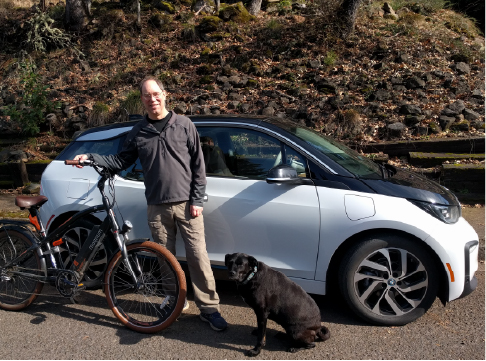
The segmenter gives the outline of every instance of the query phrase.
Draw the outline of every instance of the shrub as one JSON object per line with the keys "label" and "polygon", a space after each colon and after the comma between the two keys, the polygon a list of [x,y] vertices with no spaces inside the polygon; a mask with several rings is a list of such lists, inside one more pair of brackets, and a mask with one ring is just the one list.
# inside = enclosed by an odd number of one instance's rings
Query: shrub
{"label": "shrub", "polygon": [[52,103],[47,100],[48,92],[48,87],[41,82],[41,77],[36,71],[35,65],[29,61],[19,63],[21,77],[20,84],[23,91],[23,103],[17,106],[15,105],[7,106],[5,114],[10,116],[13,121],[17,122],[21,125],[23,133],[30,135],[37,135],[40,131],[40,124],[46,121],[43,113],[49,113],[59,106],[57,103]]}
{"label": "shrub", "polygon": [[286,14],[291,12],[292,10],[292,2],[289,0],[282,0],[277,4],[277,8],[280,14]]}
{"label": "shrub", "polygon": [[144,114],[145,110],[143,104],[141,100],[140,91],[136,90],[131,92],[127,95],[126,99],[120,102],[120,107],[125,110],[128,114]]}
{"label": "shrub", "polygon": [[333,66],[337,60],[338,58],[337,54],[333,51],[332,50],[327,52],[325,58],[323,59],[323,63],[327,66]]}
{"label": "shrub", "polygon": [[99,101],[94,104],[93,109],[88,119],[88,123],[90,127],[92,127],[106,124],[109,117],[109,110],[110,112],[109,106]]}
{"label": "shrub", "polygon": [[459,34],[462,34],[468,37],[473,39],[479,35],[479,30],[476,25],[474,19],[469,18],[466,16],[458,13],[452,12],[447,12],[447,20],[445,24],[446,27],[454,31]]}

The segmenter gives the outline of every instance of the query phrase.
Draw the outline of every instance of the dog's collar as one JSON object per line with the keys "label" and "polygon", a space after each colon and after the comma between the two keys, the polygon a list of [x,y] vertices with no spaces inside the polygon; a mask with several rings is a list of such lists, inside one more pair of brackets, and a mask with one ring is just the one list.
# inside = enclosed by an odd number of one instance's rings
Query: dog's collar
{"label": "dog's collar", "polygon": [[242,283],[242,284],[246,284],[247,283],[254,277],[257,272],[257,266],[255,266],[253,270]]}

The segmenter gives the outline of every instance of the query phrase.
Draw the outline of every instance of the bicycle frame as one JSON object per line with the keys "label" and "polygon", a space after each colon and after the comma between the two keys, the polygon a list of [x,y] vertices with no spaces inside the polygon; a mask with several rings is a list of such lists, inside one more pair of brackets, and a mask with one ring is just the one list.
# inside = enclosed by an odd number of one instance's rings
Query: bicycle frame
{"label": "bicycle frame", "polygon": [[[129,240],[127,236],[128,231],[131,229],[131,225],[127,225],[121,232],[114,213],[110,204],[109,200],[104,191],[105,181],[111,177],[103,172],[101,168],[94,166],[95,170],[102,176],[98,182],[98,188],[102,196],[103,204],[90,207],[75,214],[58,228],[54,230],[51,234],[47,235],[43,224],[38,215],[38,207],[32,205],[29,209],[30,217],[32,224],[37,228],[37,233],[33,232],[25,226],[25,222],[9,222],[10,225],[0,227],[0,230],[4,228],[8,236],[8,230],[18,227],[29,231],[32,236],[33,245],[16,257],[4,265],[5,268],[17,264],[33,252],[40,252],[41,256],[49,258],[52,268],[45,268],[45,275],[43,276],[21,271],[16,271],[13,273],[38,280],[44,282],[49,282],[55,280],[60,271],[74,272],[76,276],[77,280],[82,280],[86,269],[90,264],[105,239],[109,238],[110,232],[113,236],[119,249],[122,253],[123,261],[130,273],[135,286],[138,289],[140,285],[137,274],[129,261],[127,253],[126,244]],[[103,222],[92,229],[76,257],[72,262],[71,269],[67,270],[58,266],[55,256],[59,251],[58,246],[64,243],[61,236],[77,221],[88,215],[106,210],[107,214]],[[71,258],[71,254],[67,241],[66,243]]]}

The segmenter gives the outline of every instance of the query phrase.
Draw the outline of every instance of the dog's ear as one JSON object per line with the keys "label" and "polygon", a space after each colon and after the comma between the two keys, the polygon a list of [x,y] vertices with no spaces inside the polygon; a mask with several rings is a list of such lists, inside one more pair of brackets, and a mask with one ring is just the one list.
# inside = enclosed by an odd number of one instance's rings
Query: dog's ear
{"label": "dog's ear", "polygon": [[232,256],[232,254],[226,254],[225,257],[225,266],[228,266],[228,262],[229,260]]}
{"label": "dog's ear", "polygon": [[248,263],[250,267],[251,268],[253,269],[256,265],[257,267],[258,261],[252,256],[248,256]]}

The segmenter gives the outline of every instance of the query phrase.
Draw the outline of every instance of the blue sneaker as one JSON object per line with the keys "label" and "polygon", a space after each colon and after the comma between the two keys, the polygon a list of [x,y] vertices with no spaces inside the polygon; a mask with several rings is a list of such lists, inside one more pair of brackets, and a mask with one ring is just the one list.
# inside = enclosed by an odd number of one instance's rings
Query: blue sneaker
{"label": "blue sneaker", "polygon": [[222,331],[226,329],[227,327],[227,323],[224,319],[219,312],[216,312],[211,314],[203,313],[200,314],[200,318],[204,321],[209,323],[212,329],[218,331]]}

